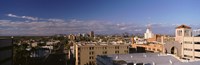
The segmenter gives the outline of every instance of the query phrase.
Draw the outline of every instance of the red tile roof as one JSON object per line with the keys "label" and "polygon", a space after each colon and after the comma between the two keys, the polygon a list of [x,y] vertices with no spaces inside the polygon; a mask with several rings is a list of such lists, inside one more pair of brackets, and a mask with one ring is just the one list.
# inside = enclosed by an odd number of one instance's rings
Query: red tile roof
{"label": "red tile roof", "polygon": [[185,28],[190,29],[192,28],[188,26],[183,24],[184,25],[181,25],[177,27],[176,28],[176,29],[181,28]]}

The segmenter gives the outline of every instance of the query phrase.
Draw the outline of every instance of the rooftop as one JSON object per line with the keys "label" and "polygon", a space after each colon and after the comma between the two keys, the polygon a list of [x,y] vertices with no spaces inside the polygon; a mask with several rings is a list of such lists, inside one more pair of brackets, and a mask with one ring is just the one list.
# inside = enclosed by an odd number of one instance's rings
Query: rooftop
{"label": "rooftop", "polygon": [[183,24],[184,25],[181,25],[175,28],[177,29],[182,28],[190,29],[192,28],[188,26]]}
{"label": "rooftop", "polygon": [[102,45],[102,46],[105,45],[130,45],[127,43],[123,43],[111,42],[77,42],[77,45],[80,46],[85,46],[85,45],[89,46]]}
{"label": "rooftop", "polygon": [[180,60],[176,58],[171,55],[162,54],[156,53],[134,53],[132,54],[120,54],[116,55],[118,54],[100,56],[99,57],[103,58],[103,59],[112,63],[113,62],[118,64],[116,65],[120,64],[118,65],[122,64],[135,63],[142,63],[150,65],[155,65],[153,64],[158,65],[198,65],[200,62],[200,61],[188,62],[183,62]]}

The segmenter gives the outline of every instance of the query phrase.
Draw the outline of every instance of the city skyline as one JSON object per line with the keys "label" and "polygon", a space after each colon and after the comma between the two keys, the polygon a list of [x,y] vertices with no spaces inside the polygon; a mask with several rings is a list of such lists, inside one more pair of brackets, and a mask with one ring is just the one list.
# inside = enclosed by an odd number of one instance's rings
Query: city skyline
{"label": "city skyline", "polygon": [[149,1],[145,0],[138,0],[116,1],[107,1],[103,0],[99,1],[89,0],[85,1],[59,0],[20,0],[16,1],[8,0],[0,0],[0,35],[48,35],[59,34],[82,33],[86,33],[90,31],[94,31],[95,33],[104,34],[111,34],[128,32],[129,33],[139,33],[143,34],[146,29],[148,24],[150,24],[154,33],[163,34],[170,34],[174,35],[174,28],[178,25],[185,24],[190,26],[194,29],[200,28],[199,25],[200,18],[200,14],[199,1],[195,0],[171,0],[165,1],[153,0]]}

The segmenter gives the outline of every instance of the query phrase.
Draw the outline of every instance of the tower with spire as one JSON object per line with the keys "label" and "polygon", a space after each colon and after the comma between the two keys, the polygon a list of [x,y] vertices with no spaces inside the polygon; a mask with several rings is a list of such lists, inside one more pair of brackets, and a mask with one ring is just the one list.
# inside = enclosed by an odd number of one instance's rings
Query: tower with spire
{"label": "tower with spire", "polygon": [[147,29],[145,33],[144,34],[144,38],[147,39],[152,38],[154,35],[151,30],[151,25],[149,23],[147,26]]}

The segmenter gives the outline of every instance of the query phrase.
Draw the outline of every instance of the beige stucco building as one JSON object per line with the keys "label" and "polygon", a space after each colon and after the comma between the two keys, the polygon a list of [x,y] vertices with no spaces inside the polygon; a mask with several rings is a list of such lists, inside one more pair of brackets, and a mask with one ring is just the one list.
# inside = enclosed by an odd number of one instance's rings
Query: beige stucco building
{"label": "beige stucco building", "polygon": [[89,43],[84,42],[81,42],[73,44],[76,46],[74,46],[75,50],[75,57],[76,61],[75,64],[78,65],[95,65],[96,63],[96,59],[97,55],[101,55],[116,54],[128,54],[129,52],[129,45],[127,44],[122,44],[106,43],[93,43],[89,42]]}
{"label": "beige stucco building", "polygon": [[185,37],[183,38],[182,51],[183,51],[182,54],[183,58],[189,59],[192,60],[200,60],[200,37]]}
{"label": "beige stucco building", "polygon": [[163,45],[161,44],[132,44],[132,48],[142,47],[145,48],[145,51],[154,52],[164,52],[163,47]]}
{"label": "beige stucco building", "polygon": [[191,27],[185,25],[181,25],[175,28],[177,29],[174,31],[176,31],[175,34],[175,41],[177,41],[181,43],[183,41],[183,37],[191,37],[192,35],[192,31]]}
{"label": "beige stucco building", "polygon": [[176,29],[176,38],[175,36],[176,41],[177,41],[182,44],[182,50],[180,51],[182,51],[181,55],[182,53],[182,58],[190,60],[200,60],[200,37],[196,37],[192,36],[192,31],[191,27],[184,25],[180,25],[182,26],[178,26]]}

